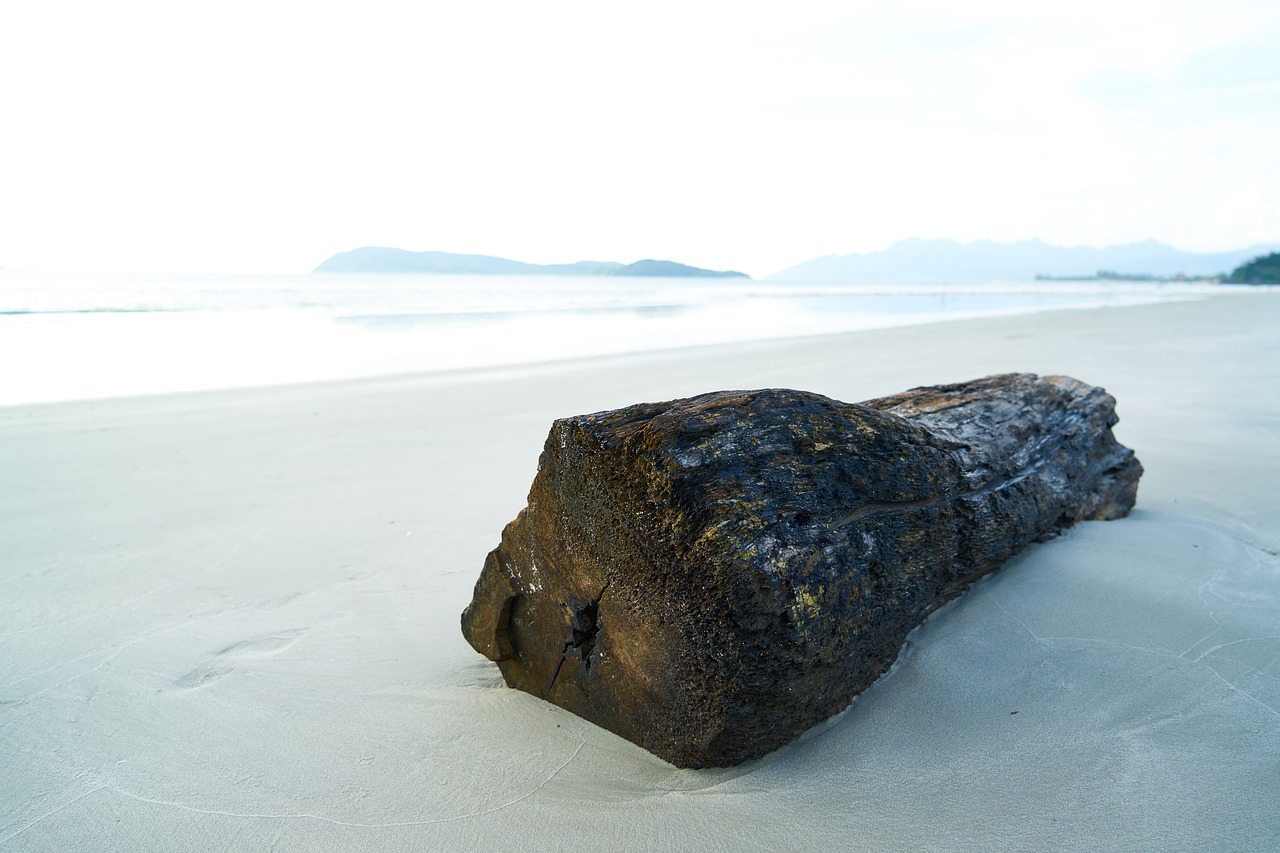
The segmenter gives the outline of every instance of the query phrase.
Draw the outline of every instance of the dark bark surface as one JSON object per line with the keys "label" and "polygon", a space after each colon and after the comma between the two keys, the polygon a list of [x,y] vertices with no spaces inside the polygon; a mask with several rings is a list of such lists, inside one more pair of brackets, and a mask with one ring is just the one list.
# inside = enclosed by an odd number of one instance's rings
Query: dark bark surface
{"label": "dark bark surface", "polygon": [[1117,519],[1131,510],[1142,469],[1132,452],[1114,441],[1114,398],[1071,378],[1008,374],[956,385],[922,388],[856,405],[794,390],[729,391],[557,420],[552,426],[525,509],[504,529],[500,546],[489,554],[461,624],[468,642],[499,666],[507,683],[577,713],[681,767],[726,766],[767,754],[843,708],[892,664],[909,632],[935,609],[1027,545],[1084,519]]}

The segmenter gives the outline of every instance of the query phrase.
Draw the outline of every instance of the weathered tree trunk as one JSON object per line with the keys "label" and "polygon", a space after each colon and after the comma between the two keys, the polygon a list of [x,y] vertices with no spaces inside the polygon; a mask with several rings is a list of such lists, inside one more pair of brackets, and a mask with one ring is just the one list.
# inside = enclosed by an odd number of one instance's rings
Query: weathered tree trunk
{"label": "weathered tree trunk", "polygon": [[499,666],[508,684],[568,709],[682,767],[727,766],[771,752],[844,707],[892,664],[909,632],[932,611],[1033,541],[1047,539],[1079,520],[1123,517],[1133,506],[1141,465],[1113,436],[1114,398],[1071,378],[1009,374],[956,385],[923,388],[857,405],[788,389],[724,392],[557,420],[553,423],[527,503],[487,559],[462,622],[467,641]]}

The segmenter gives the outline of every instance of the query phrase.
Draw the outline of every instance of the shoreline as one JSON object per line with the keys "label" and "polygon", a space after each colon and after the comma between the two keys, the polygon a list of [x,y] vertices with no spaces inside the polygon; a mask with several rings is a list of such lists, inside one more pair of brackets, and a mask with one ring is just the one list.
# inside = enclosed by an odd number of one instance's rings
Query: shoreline
{"label": "shoreline", "polygon": [[[956,312],[952,314],[904,314],[864,328],[677,345],[558,357],[529,361],[519,361],[424,369],[409,369],[353,375],[264,381],[250,384],[214,385],[193,388],[109,393],[99,395],[11,402],[0,401],[0,411],[19,407],[104,402],[108,401],[198,394],[280,390],[304,386],[335,386],[364,382],[424,380],[437,377],[443,381],[490,381],[524,375],[535,375],[616,360],[677,359],[721,348],[738,348],[747,353],[759,346],[796,344],[873,333],[893,329],[917,329],[952,323],[1003,319],[1066,311],[1114,310],[1173,302],[1195,301],[1214,298],[1215,294],[1182,294],[1154,297],[1149,301],[1113,305],[1102,302],[1031,307],[1017,307],[981,312]],[[186,313],[162,311],[147,312],[114,311],[97,313],[128,314],[145,313]]]}
{"label": "shoreline", "polygon": [[[0,407],[0,589],[0,732],[10,756],[0,799],[0,844],[20,849],[174,849],[188,845],[346,849],[521,846],[550,849],[587,836],[599,847],[781,849],[863,846],[872,849],[1258,848],[1280,832],[1280,539],[1280,432],[1280,298],[1264,293],[1215,295],[1201,301],[1080,309],[487,369]],[[1117,436],[1146,466],[1133,515],[1114,522],[1088,522],[1024,552],[918,627],[891,671],[843,712],[772,755],[730,770],[679,771],[603,730],[502,684],[495,667],[467,647],[457,627],[486,553],[523,504],[553,418],[727,388],[796,387],[852,402],[998,372],[1072,375],[1118,398]]]}
{"label": "shoreline", "polygon": [[280,385],[601,358],[622,354],[870,331],[879,328],[927,325],[972,319],[1203,298],[1204,289],[1152,288],[1067,292],[992,284],[974,288],[833,289],[821,294],[798,286],[774,286],[755,293],[739,289],[715,297],[686,291],[663,293],[661,303],[650,304],[657,291],[629,289],[622,303],[573,281],[573,290],[528,293],[505,281],[502,289],[475,294],[384,288],[368,295],[368,309],[352,313],[358,291],[347,288],[308,304],[300,291],[287,298],[267,291],[229,299],[224,291],[186,293],[169,286],[142,300],[154,310],[139,310],[142,290],[121,289],[104,298],[83,292],[11,293],[8,302],[36,299],[44,310],[0,317],[0,360],[24,366],[0,383],[0,406]]}

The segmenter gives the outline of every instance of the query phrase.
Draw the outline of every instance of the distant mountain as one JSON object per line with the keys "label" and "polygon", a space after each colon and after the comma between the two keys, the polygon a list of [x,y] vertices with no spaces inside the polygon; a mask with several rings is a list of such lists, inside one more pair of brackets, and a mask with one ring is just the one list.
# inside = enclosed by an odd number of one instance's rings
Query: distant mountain
{"label": "distant mountain", "polygon": [[671,261],[647,259],[628,264],[613,262],[582,261],[570,264],[532,264],[493,256],[458,254],[431,251],[413,252],[394,248],[364,247],[335,255],[322,263],[313,271],[319,273],[425,273],[517,275],[525,274],[670,277],[748,277],[744,273],[733,271],[715,271],[689,266]]}
{"label": "distant mountain", "polygon": [[1033,279],[1038,275],[1054,277],[1091,277],[1101,270],[1127,275],[1146,275],[1160,277],[1220,275],[1257,256],[1280,249],[1280,245],[1261,245],[1235,251],[1216,253],[1184,252],[1152,240],[1102,248],[1052,246],[1037,239],[1002,245],[991,241],[977,241],[965,244],[950,240],[911,239],[901,240],[883,251],[819,257],[770,275],[767,280],[797,282],[933,283]]}

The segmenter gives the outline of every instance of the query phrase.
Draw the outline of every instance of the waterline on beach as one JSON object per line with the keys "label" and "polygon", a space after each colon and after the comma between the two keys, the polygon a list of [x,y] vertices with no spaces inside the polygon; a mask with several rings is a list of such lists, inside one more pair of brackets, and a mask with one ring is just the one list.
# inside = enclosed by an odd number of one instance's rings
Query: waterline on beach
{"label": "waterline on beach", "polygon": [[0,378],[0,405],[267,385],[531,363],[707,345],[836,333],[986,316],[1186,298],[1195,288],[1113,287],[1061,287],[1025,284],[907,287],[781,285],[758,282],[723,284],[661,279],[630,282],[590,279],[420,276],[364,277],[105,278],[14,278],[0,278],[0,359],[10,367]]}

